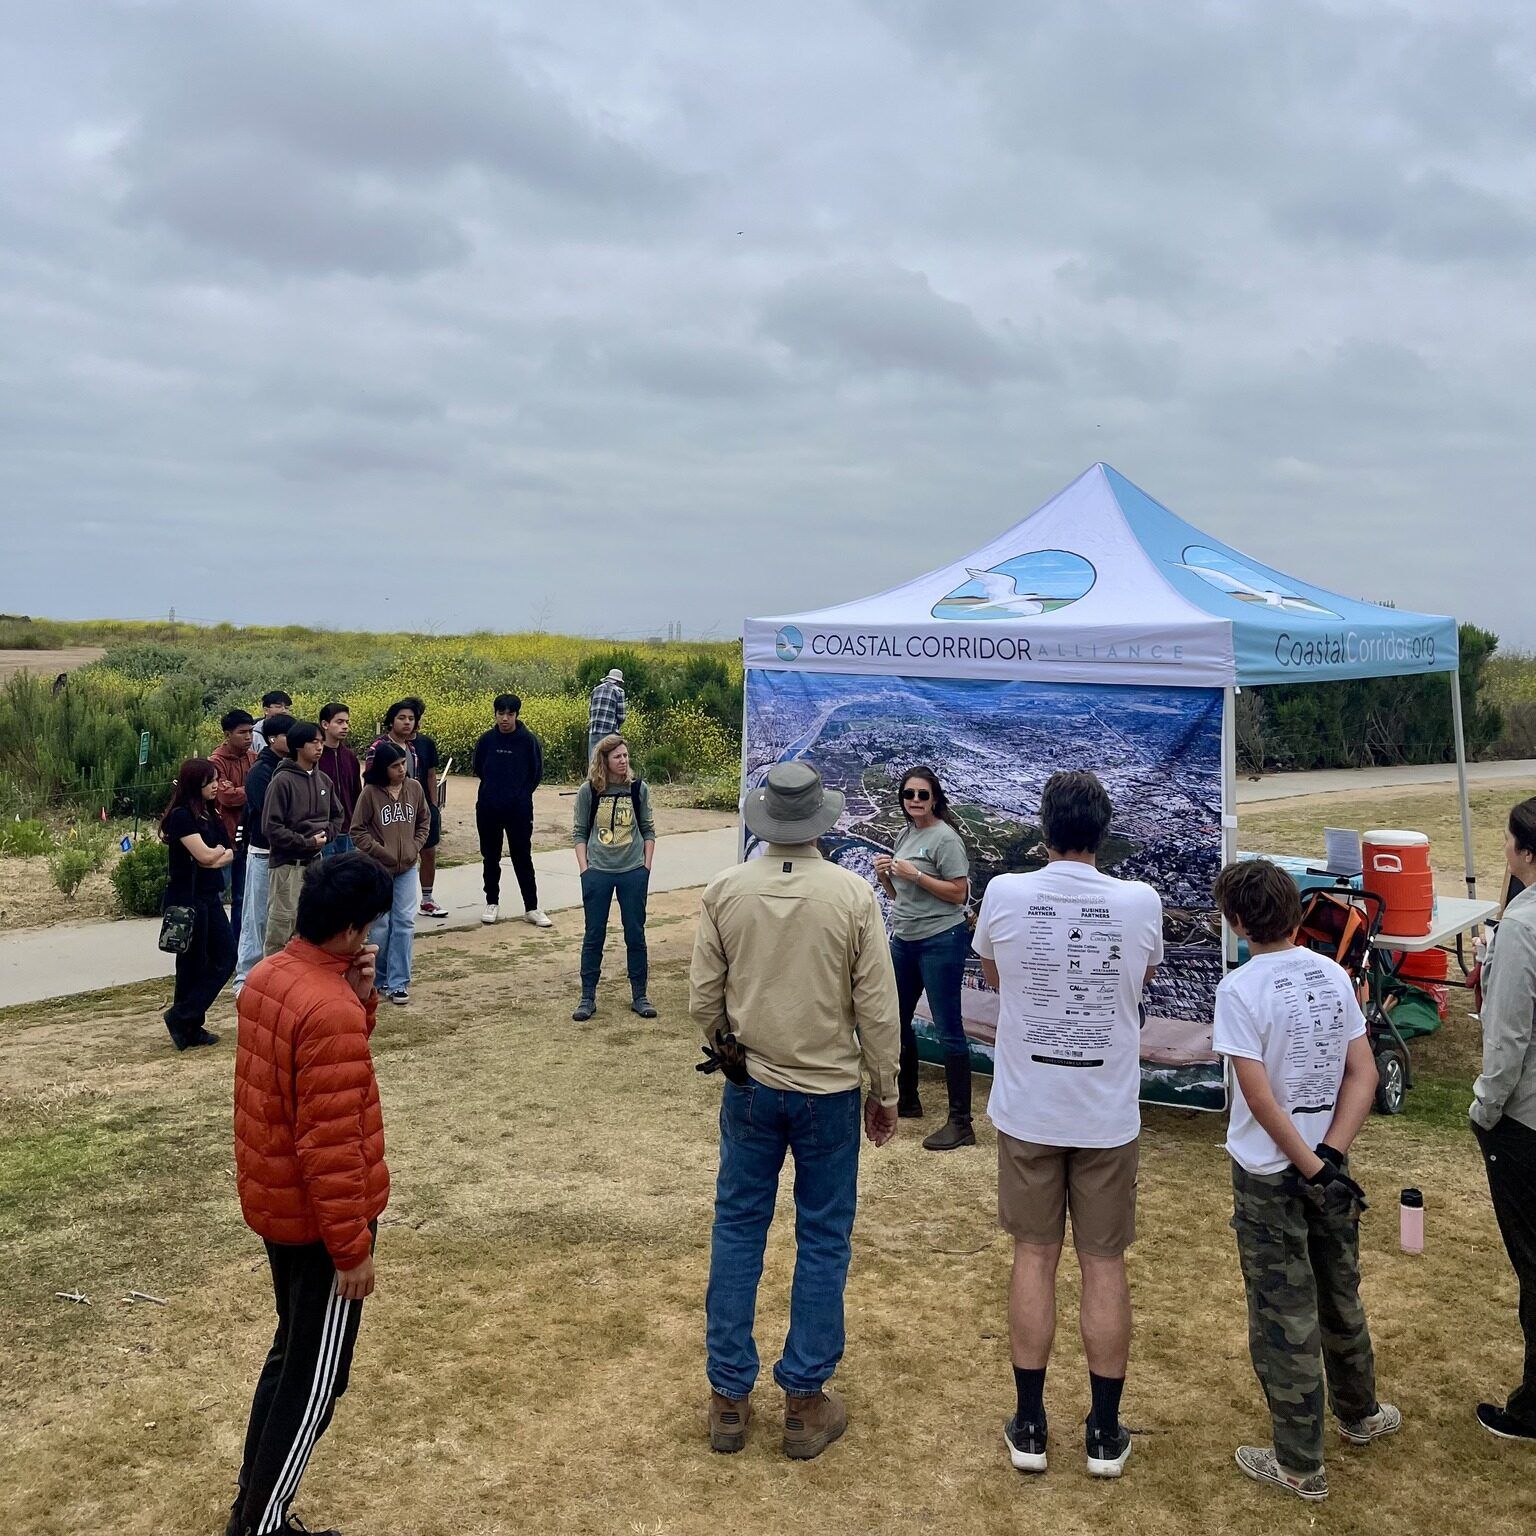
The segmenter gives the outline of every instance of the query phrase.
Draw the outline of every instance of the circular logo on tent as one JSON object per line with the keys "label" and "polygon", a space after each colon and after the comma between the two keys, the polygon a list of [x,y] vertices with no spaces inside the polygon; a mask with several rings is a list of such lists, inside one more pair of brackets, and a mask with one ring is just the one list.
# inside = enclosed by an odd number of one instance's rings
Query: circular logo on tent
{"label": "circular logo on tent", "polygon": [[1097,576],[1094,565],[1081,555],[1059,549],[1028,552],[986,568],[967,567],[967,580],[940,599],[931,610],[934,618],[953,620],[1006,620],[1052,613],[1080,599],[1093,587]]}
{"label": "circular logo on tent", "polygon": [[1208,546],[1196,544],[1186,547],[1179,565],[1212,587],[1241,603],[1291,614],[1335,618],[1340,617],[1329,609],[1281,585],[1282,579]]}
{"label": "circular logo on tent", "polygon": [[795,626],[790,625],[779,628],[775,638],[775,647],[778,658],[786,662],[796,660],[804,647],[804,638],[802,632]]}

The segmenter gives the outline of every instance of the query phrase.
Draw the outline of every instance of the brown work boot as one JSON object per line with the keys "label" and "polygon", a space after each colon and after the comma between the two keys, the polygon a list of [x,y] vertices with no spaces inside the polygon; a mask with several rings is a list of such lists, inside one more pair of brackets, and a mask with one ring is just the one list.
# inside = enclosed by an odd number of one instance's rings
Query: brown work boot
{"label": "brown work boot", "polygon": [[785,1454],[792,1459],[814,1459],[843,1434],[847,1424],[847,1410],[840,1396],[830,1388],[809,1396],[786,1394],[786,1411],[783,1447]]}
{"label": "brown work boot", "polygon": [[712,1390],[709,1413],[710,1437],[711,1450],[722,1453],[737,1453],[745,1447],[747,1429],[750,1419],[750,1398],[733,1399]]}

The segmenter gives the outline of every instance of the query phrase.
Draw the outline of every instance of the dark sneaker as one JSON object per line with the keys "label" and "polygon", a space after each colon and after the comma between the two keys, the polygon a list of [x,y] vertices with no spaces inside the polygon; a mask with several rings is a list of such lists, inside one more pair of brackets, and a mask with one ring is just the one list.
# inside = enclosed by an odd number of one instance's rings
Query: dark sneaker
{"label": "dark sneaker", "polygon": [[1018,1471],[1031,1473],[1044,1473],[1047,1469],[1047,1426],[1043,1423],[1020,1424],[1016,1414],[1005,1423],[1005,1439],[1011,1464]]}
{"label": "dark sneaker", "polygon": [[1238,1465],[1245,1474],[1256,1481],[1269,1483],[1308,1501],[1322,1501],[1328,1494],[1326,1476],[1323,1471],[1304,1475],[1290,1473],[1281,1467],[1270,1448],[1245,1446],[1238,1448],[1235,1458]]}
{"label": "dark sneaker", "polygon": [[1131,1453],[1131,1435],[1123,1424],[1117,1424],[1113,1432],[1106,1433],[1100,1429],[1090,1415],[1085,1424],[1087,1469],[1091,1476],[1106,1478],[1119,1478]]}
{"label": "dark sneaker", "polygon": [[217,1034],[202,1027],[193,1035],[188,1038],[186,1043],[190,1047],[209,1046],[216,1045],[221,1037]]}
{"label": "dark sneaker", "polygon": [[910,1099],[898,1101],[897,1111],[899,1119],[923,1119],[923,1109],[919,1098],[914,1097]]}
{"label": "dark sneaker", "polygon": [[632,1011],[643,1019],[653,1019],[658,1016],[656,1008],[645,995],[641,995],[632,1001]]}
{"label": "dark sneaker", "polygon": [[971,1121],[950,1118],[941,1128],[924,1139],[922,1145],[926,1150],[945,1151],[976,1145],[976,1139]]}
{"label": "dark sneaker", "polygon": [[1339,1427],[1341,1436],[1352,1445],[1362,1446],[1400,1430],[1402,1423],[1402,1415],[1399,1409],[1388,1403],[1379,1403],[1376,1411],[1362,1419],[1354,1421],[1340,1421]]}
{"label": "dark sneaker", "polygon": [[784,1454],[793,1459],[814,1459],[843,1434],[847,1423],[846,1408],[838,1394],[829,1388],[808,1397],[786,1394],[786,1411],[783,1444]]}
{"label": "dark sneaker", "polygon": [[293,1533],[293,1536],[341,1536],[340,1531],[334,1528],[327,1528],[323,1530],[313,1531],[308,1527],[296,1516],[290,1514],[286,1518],[282,1526],[278,1528],[280,1533]]}
{"label": "dark sneaker", "polygon": [[749,1398],[733,1399],[712,1390],[709,1413],[710,1441],[712,1451],[733,1455],[744,1448],[751,1414]]}
{"label": "dark sneaker", "polygon": [[1490,1433],[1500,1438],[1513,1440],[1536,1441],[1536,1428],[1525,1422],[1514,1418],[1499,1406],[1488,1403],[1480,1403],[1476,1410],[1476,1417],[1480,1425]]}
{"label": "dark sneaker", "polygon": [[583,996],[572,1014],[572,1020],[579,1022],[584,1022],[592,1018],[596,1011],[595,997],[590,996]]}

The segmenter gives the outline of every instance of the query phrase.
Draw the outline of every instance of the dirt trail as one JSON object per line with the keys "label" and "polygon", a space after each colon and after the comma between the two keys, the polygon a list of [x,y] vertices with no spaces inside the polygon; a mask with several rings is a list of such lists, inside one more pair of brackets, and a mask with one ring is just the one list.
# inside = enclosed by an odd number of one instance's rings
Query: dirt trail
{"label": "dirt trail", "polygon": [[16,674],[25,672],[51,676],[70,671],[101,659],[106,654],[102,647],[72,647],[52,650],[22,650],[0,649],[0,685]]}

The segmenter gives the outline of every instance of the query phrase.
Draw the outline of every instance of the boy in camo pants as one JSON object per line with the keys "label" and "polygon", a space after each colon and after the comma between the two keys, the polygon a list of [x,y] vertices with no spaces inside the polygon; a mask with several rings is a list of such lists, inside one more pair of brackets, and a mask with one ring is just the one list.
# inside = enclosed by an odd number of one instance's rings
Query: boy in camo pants
{"label": "boy in camo pants", "polygon": [[1363,1446],[1401,1427],[1401,1412],[1376,1398],[1373,1352],[1359,1289],[1358,1223],[1366,1201],[1350,1174],[1346,1153],[1369,1113],[1378,1077],[1363,1018],[1348,975],[1330,959],[1292,944],[1302,913],[1291,877],[1266,860],[1228,865],[1216,879],[1215,900],[1235,932],[1250,942],[1251,960],[1221,981],[1216,997],[1214,1048],[1232,1063],[1236,1082],[1227,1145],[1233,1163],[1234,1227],[1248,1302],[1250,1351],[1273,1421],[1273,1447],[1239,1447],[1236,1460],[1246,1475],[1312,1501],[1328,1495],[1323,1462],[1325,1385],[1344,1440]]}

